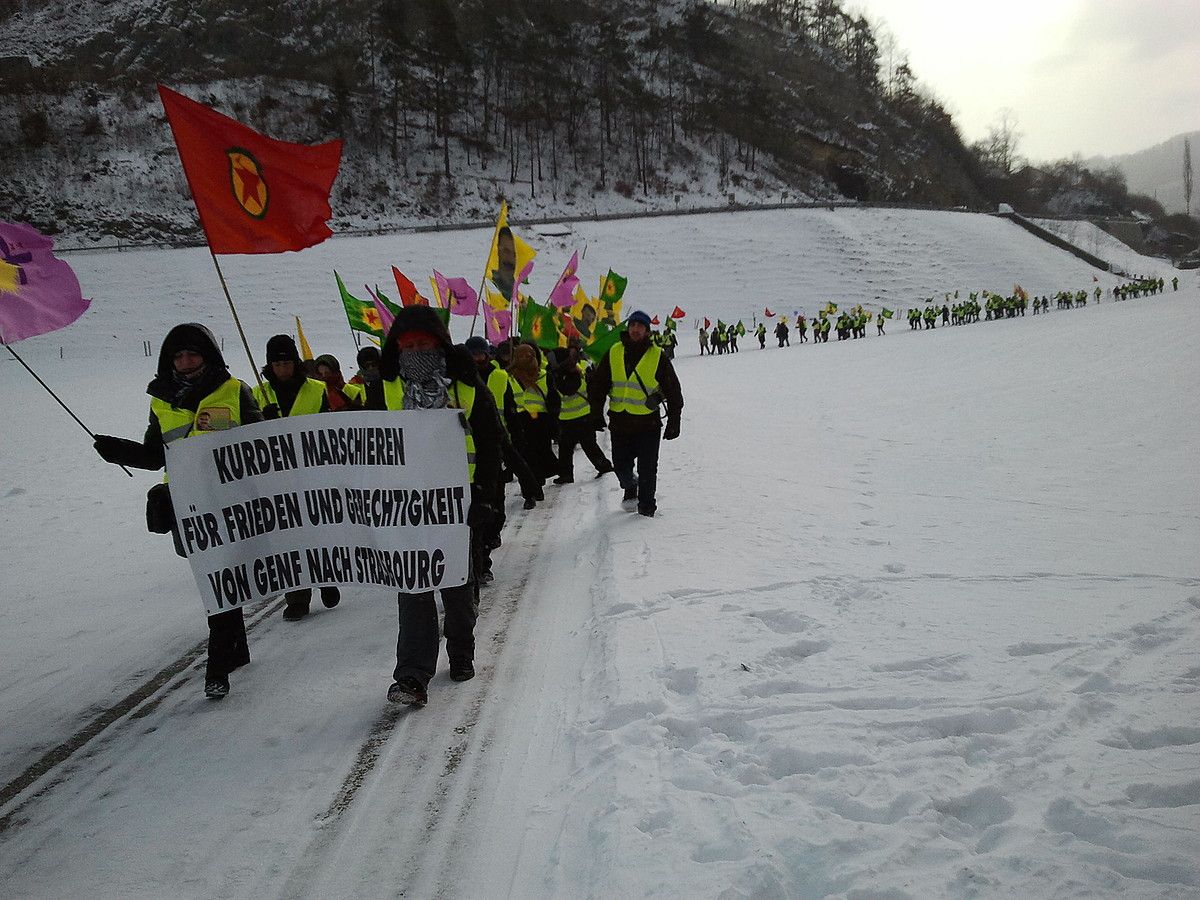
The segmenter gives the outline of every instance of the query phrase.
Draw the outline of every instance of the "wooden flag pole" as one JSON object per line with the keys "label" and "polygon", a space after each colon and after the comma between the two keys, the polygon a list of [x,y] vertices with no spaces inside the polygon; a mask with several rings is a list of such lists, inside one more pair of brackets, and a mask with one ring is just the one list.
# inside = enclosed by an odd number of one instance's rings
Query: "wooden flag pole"
{"label": "wooden flag pole", "polygon": [[[63,401],[30,367],[16,352],[8,343],[3,344],[12,355],[67,413],[71,416],[94,441],[97,437]],[[132,478],[134,477],[132,472],[123,465],[118,464],[123,471]]]}
{"label": "wooden flag pole", "polygon": [[218,261],[210,246],[210,255],[213,261],[222,287],[232,313],[235,323],[253,372],[257,385],[261,388],[263,384],[260,372],[254,360],[245,334]]}

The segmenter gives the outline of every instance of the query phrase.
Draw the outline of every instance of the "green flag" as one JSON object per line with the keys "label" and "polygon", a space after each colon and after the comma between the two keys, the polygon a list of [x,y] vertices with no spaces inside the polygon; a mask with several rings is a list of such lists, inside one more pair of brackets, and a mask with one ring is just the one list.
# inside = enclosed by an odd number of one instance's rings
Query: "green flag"
{"label": "green flag", "polygon": [[350,294],[345,287],[338,273],[334,271],[336,282],[351,330],[369,334],[381,339],[384,337],[381,320],[373,302],[362,301]]}
{"label": "green flag", "polygon": [[610,269],[607,274],[602,287],[600,298],[605,305],[610,307],[617,302],[621,300],[629,280],[621,276]]}
{"label": "green flag", "polygon": [[594,361],[599,362],[619,340],[624,330],[620,327],[613,327],[605,323],[597,323],[594,330],[592,341],[584,347],[584,352]]}
{"label": "green flag", "polygon": [[520,306],[518,318],[519,333],[523,339],[531,340],[540,347],[548,349],[560,347],[560,329],[556,308],[541,305],[529,299]]}
{"label": "green flag", "polygon": [[890,319],[894,316],[894,311],[888,308],[883,307],[880,312],[880,316],[885,319]]}

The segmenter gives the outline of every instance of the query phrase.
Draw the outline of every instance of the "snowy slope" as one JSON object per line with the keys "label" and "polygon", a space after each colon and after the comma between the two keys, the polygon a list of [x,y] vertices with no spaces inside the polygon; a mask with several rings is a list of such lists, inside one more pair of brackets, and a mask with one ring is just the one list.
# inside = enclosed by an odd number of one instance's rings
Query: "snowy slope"
{"label": "snowy slope", "polygon": [[[1147,265],[1147,258],[1137,253],[1133,248],[1109,234],[1090,221],[1077,220],[1033,219],[1035,223],[1070,242],[1076,246],[1103,259],[1124,271],[1139,275]],[[1158,264],[1160,268],[1169,264],[1164,260],[1159,260]]]}
{"label": "snowy slope", "polygon": [[[142,532],[140,503],[153,475],[129,478],[96,460],[85,438],[10,359],[2,367],[6,487],[0,488],[6,627],[0,635],[0,781],[8,785],[47,748],[72,738],[108,709],[114,722],[0,806],[0,880],[9,896],[380,896],[971,896],[980,895],[1193,897],[1200,884],[1196,638],[1200,637],[1200,482],[1191,456],[1200,436],[1200,372],[1190,335],[1200,288],[1191,272],[1178,294],[911,335],[902,323],[866,340],[698,359],[688,341],[677,363],[687,400],[682,440],[665,446],[658,519],[630,517],[611,479],[551,489],[551,503],[529,514],[514,508],[479,627],[479,678],[461,686],[435,678],[428,710],[402,716],[383,702],[393,659],[395,600],[362,594],[287,628],[276,612],[251,631],[253,660],[223,704],[204,703],[190,654],[205,633],[191,579],[162,538]],[[1092,270],[1004,221],[972,215],[837,210],[701,216],[576,227],[576,241],[544,240],[533,293],[545,293],[573,245],[586,243],[588,282],[611,266],[631,277],[630,298],[651,308],[744,319],[763,306],[811,309],[824,299],[901,306],[939,292],[1023,285],[1033,293],[1092,286]],[[154,367],[138,347],[185,317],[212,322],[245,377],[207,255],[180,251],[70,257],[95,304],[80,324],[18,347],[98,430],[135,436],[145,423],[144,385]],[[384,279],[392,261],[415,277],[429,268],[472,276],[486,232],[333,241],[302,254],[223,261],[256,350],[297,312],[314,347],[349,358],[353,348],[331,290],[333,265],[351,284]],[[122,707],[121,699],[174,662],[160,686]]]}

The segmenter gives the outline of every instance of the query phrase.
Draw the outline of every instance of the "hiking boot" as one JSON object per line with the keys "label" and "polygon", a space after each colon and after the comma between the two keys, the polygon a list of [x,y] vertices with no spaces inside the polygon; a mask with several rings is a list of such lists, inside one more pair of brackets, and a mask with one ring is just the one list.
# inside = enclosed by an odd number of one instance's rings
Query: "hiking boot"
{"label": "hiking boot", "polygon": [[217,700],[224,698],[229,692],[230,687],[227,676],[206,677],[204,692],[206,697],[210,699]]}
{"label": "hiking boot", "polygon": [[559,476],[554,479],[554,483],[559,485],[570,484],[575,482],[573,476]]}
{"label": "hiking boot", "polygon": [[285,607],[282,617],[284,621],[292,622],[300,620],[309,614],[309,607],[293,606],[289,605]]}
{"label": "hiking boot", "polygon": [[623,502],[632,501],[636,501],[638,497],[638,486],[636,482],[625,488],[622,500]]}
{"label": "hiking boot", "polygon": [[596,478],[599,478],[606,474],[610,473],[614,471],[614,467],[610,464],[606,464],[598,468],[596,472]]}
{"label": "hiking boot", "polygon": [[424,707],[427,702],[427,690],[415,677],[405,675],[392,684],[388,691],[387,698],[389,702],[398,703],[415,707]]}
{"label": "hiking boot", "polygon": [[523,509],[528,510],[535,509],[537,501],[532,497],[526,497],[523,504]]}
{"label": "hiking boot", "polygon": [[340,591],[335,588],[321,588],[321,601],[325,608],[331,609],[336,607],[340,602]]}
{"label": "hiking boot", "polygon": [[475,678],[475,671],[471,663],[457,665],[452,665],[449,672],[451,680],[455,682],[464,682]]}
{"label": "hiking boot", "polygon": [[491,569],[489,568],[481,571],[479,575],[479,580],[480,584],[491,584],[494,580],[494,575]]}
{"label": "hiking boot", "polygon": [[637,511],[639,515],[647,517],[654,517],[656,512],[656,505],[639,504]]}

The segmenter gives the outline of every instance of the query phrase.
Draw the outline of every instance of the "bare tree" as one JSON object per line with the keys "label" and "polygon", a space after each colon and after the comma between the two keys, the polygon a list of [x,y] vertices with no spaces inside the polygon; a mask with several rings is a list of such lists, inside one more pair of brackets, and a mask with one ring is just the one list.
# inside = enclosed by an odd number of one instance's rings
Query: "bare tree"
{"label": "bare tree", "polygon": [[1184,183],[1185,215],[1191,215],[1191,202],[1193,190],[1193,172],[1191,155],[1190,138],[1184,137],[1184,144],[1183,179]]}
{"label": "bare tree", "polygon": [[1017,119],[1014,111],[1007,107],[999,110],[996,120],[989,128],[987,136],[980,144],[984,157],[999,172],[1006,177],[1011,176],[1020,163],[1017,151],[1022,132],[1017,129]]}

